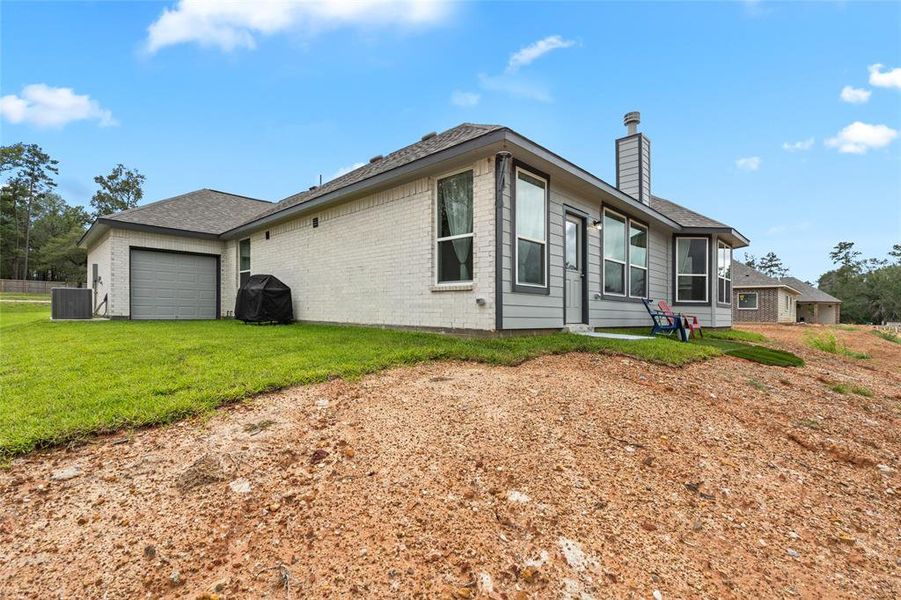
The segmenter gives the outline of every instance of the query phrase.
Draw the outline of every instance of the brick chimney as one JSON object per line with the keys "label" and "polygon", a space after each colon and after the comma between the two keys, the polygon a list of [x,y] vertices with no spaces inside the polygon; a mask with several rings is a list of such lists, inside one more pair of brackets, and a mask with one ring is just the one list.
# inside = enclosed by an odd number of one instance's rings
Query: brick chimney
{"label": "brick chimney", "polygon": [[651,141],[643,134],[638,132],[638,126],[640,122],[640,112],[634,111],[627,113],[624,117],[624,124],[627,128],[627,135],[616,140],[616,185],[618,189],[647,205],[650,205],[650,151]]}

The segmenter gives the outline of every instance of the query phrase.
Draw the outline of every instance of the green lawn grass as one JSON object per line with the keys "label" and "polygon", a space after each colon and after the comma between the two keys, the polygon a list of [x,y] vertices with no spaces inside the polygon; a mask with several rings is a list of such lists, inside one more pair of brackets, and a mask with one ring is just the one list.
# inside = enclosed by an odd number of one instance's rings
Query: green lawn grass
{"label": "green lawn grass", "polygon": [[872,357],[867,353],[856,351],[849,348],[843,343],[839,341],[833,333],[827,331],[818,335],[811,332],[806,336],[806,341],[809,346],[815,349],[825,352],[838,355],[846,356],[857,359],[868,359]]}
{"label": "green lawn grass", "polygon": [[72,441],[90,434],[169,421],[206,411],[255,393],[337,377],[352,378],[393,366],[437,359],[457,359],[511,365],[539,355],[577,351],[620,354],[677,366],[721,354],[719,349],[667,340],[624,341],[565,334],[495,338],[462,338],[448,335],[329,325],[251,326],[232,320],[208,321],[126,321],[50,322],[48,305],[0,302],[0,456],[14,456],[40,447]]}
{"label": "green lawn grass", "polygon": [[39,301],[50,302],[51,298],[51,294],[26,293],[12,292],[0,292],[0,301],[8,300],[19,301],[25,300],[32,301]]}
{"label": "green lawn grass", "polygon": [[887,341],[897,344],[901,344],[901,337],[897,334],[890,331],[885,330],[873,329],[872,332],[875,335]]}

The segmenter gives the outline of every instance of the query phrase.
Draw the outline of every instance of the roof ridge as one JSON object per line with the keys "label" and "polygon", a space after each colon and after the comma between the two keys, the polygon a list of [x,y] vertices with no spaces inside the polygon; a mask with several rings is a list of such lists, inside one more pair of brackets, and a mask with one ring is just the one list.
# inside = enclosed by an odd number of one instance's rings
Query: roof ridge
{"label": "roof ridge", "polygon": [[266,200],[248,196],[241,194],[237,194],[216,189],[210,188],[202,188],[200,189],[221,194],[250,200],[269,204],[273,204],[273,202],[269,200]]}

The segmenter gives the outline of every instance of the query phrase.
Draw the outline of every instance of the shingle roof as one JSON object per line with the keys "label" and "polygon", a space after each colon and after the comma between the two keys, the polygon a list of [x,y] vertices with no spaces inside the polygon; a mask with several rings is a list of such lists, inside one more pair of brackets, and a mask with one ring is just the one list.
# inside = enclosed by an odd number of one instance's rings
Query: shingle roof
{"label": "shingle roof", "polygon": [[313,199],[333,191],[404,165],[462,143],[503,128],[498,125],[464,123],[436,135],[419,141],[387,155],[380,159],[353,170],[316,188],[298,193],[287,197],[255,217],[262,217]]}
{"label": "shingle roof", "polygon": [[101,220],[145,225],[218,235],[246,222],[273,205],[270,202],[209,189],[202,189],[113,214],[102,216]]}
{"label": "shingle roof", "polygon": [[729,226],[700,214],[676,203],[658,196],[651,195],[650,204],[651,207],[684,227],[719,228],[728,228]]}
{"label": "shingle roof", "polygon": [[801,292],[801,296],[797,298],[797,302],[814,302],[837,303],[841,303],[842,301],[815,287],[794,277],[784,277],[780,280],[787,285]]}
{"label": "shingle roof", "polygon": [[774,278],[764,274],[738,261],[733,260],[731,272],[732,288],[739,289],[749,287],[757,288],[766,287],[783,287],[788,288],[800,294],[801,289],[786,281],[786,278],[780,279]]}

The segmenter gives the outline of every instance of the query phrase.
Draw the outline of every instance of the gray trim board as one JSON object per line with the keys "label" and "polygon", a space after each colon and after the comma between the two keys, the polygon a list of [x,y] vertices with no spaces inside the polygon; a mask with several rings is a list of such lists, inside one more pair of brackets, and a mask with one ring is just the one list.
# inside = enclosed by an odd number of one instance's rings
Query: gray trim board
{"label": "gray trim board", "polygon": [[495,254],[495,299],[496,307],[495,330],[503,330],[503,206],[504,208],[503,197],[509,160],[512,156],[508,151],[497,153],[495,160]]}

